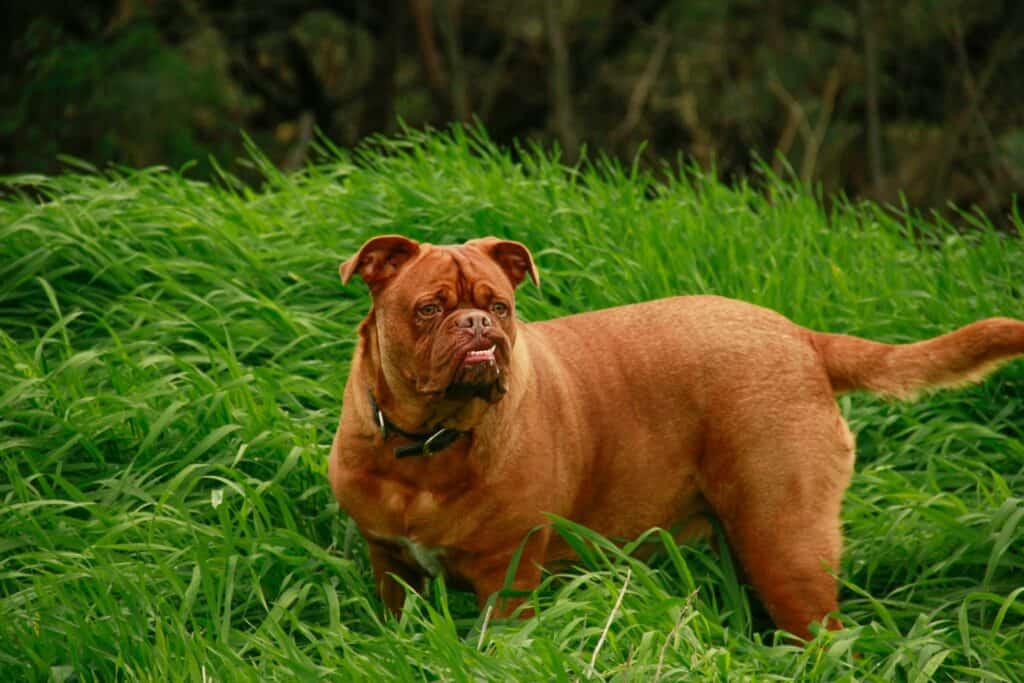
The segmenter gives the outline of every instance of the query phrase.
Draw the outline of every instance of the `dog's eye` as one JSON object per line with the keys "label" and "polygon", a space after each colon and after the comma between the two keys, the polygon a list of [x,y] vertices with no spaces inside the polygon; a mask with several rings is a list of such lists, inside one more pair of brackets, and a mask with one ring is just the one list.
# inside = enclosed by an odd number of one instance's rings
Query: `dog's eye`
{"label": "dog's eye", "polygon": [[500,318],[504,318],[508,316],[509,312],[509,308],[508,305],[502,302],[493,302],[490,308],[492,313],[493,313]]}
{"label": "dog's eye", "polygon": [[420,306],[417,311],[420,316],[426,318],[433,317],[441,313],[442,309],[440,305],[435,303],[428,303]]}

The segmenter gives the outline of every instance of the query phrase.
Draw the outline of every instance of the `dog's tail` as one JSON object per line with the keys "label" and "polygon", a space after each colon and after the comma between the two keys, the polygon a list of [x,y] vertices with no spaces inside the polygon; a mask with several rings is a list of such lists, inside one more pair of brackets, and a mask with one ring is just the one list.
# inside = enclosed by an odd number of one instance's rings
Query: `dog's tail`
{"label": "dog's tail", "polygon": [[892,345],[840,334],[812,333],[813,342],[823,360],[834,391],[838,393],[862,390],[900,399],[908,399],[927,389],[961,385],[981,379],[1001,364],[1024,353],[1024,322],[1008,318],[990,318],[973,323],[947,334],[916,343]]}

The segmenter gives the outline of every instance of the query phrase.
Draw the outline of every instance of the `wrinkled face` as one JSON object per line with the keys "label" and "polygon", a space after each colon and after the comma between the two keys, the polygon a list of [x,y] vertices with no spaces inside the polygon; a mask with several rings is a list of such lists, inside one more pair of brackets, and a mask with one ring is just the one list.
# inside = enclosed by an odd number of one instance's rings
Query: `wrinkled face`
{"label": "wrinkled face", "polygon": [[374,304],[372,318],[376,333],[381,369],[389,386],[402,386],[426,398],[456,400],[479,398],[496,403],[506,391],[516,333],[514,289],[527,275],[536,283],[540,283],[530,252],[520,243],[490,238],[475,240],[459,246],[437,246],[421,244],[400,236],[390,235],[371,239],[350,259],[341,265],[340,272],[343,283],[357,273],[369,284]]}
{"label": "wrinkled face", "polygon": [[511,352],[515,339],[515,303],[511,282],[495,261],[473,253],[469,247],[434,247],[424,252],[396,276],[394,281],[375,298],[376,321],[382,360],[420,393],[451,399],[478,397],[495,403],[506,390]]}

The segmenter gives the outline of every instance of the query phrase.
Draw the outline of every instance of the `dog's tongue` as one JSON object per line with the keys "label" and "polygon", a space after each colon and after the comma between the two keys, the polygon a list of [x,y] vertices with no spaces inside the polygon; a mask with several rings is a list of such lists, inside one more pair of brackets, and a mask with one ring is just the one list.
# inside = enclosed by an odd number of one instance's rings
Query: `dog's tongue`
{"label": "dog's tongue", "polygon": [[473,365],[483,363],[494,362],[495,358],[495,346],[491,346],[490,348],[470,351],[466,354],[464,361],[464,365]]}

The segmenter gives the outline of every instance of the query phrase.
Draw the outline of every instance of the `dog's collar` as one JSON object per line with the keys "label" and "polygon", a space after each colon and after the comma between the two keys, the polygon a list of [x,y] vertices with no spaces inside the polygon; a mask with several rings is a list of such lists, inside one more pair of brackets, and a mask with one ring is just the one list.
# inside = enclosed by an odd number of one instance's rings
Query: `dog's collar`
{"label": "dog's collar", "polygon": [[447,448],[467,432],[441,427],[432,432],[425,434],[415,434],[404,431],[388,420],[376,401],[372,391],[368,389],[367,393],[374,420],[381,433],[382,438],[386,439],[392,433],[413,441],[414,443],[398,446],[394,450],[395,458],[401,458],[419,455],[431,455]]}

